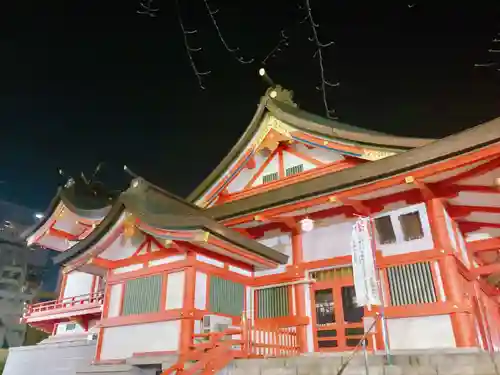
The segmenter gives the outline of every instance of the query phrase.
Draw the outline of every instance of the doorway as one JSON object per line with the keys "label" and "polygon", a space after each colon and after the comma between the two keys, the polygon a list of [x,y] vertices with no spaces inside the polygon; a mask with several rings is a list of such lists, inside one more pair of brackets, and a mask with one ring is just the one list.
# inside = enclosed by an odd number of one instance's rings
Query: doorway
{"label": "doorway", "polygon": [[344,267],[330,270],[314,272],[311,276],[317,281],[312,286],[312,310],[314,339],[315,351],[324,351],[328,352],[335,351],[349,351],[354,349],[358,345],[364,334],[364,325],[363,321],[364,313],[364,307],[357,307],[352,271],[352,267]]}

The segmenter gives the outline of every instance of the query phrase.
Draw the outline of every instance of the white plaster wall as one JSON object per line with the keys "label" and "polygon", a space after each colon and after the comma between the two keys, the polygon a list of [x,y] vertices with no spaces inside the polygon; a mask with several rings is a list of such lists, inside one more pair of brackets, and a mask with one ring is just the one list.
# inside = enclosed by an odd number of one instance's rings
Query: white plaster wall
{"label": "white plaster wall", "polygon": [[332,258],[351,254],[351,236],[354,220],[341,217],[329,218],[316,221],[313,231],[303,233],[302,237],[303,253],[303,257],[305,261],[311,261]]}
{"label": "white plaster wall", "polygon": [[120,312],[122,296],[124,288],[124,284],[120,283],[120,284],[111,285],[110,290],[108,306],[108,316],[106,317],[115,317],[120,315]]}
{"label": "white plaster wall", "polygon": [[287,264],[292,264],[293,259],[292,258],[292,250],[291,237],[290,233],[284,233],[279,230],[272,230],[274,231],[269,231],[265,233],[263,237],[257,241],[262,244],[282,253],[288,256],[288,260]]}
{"label": "white plaster wall", "polygon": [[180,328],[180,320],[169,321],[104,328],[103,333],[101,356],[101,360],[113,360],[130,358],[135,353],[155,352],[166,351],[177,351],[179,346]]}
{"label": "white plaster wall", "polygon": [[235,266],[229,265],[228,267],[229,271],[242,275],[249,277],[253,276],[252,275],[252,272]]}
{"label": "white plaster wall", "polygon": [[452,248],[456,251],[457,249],[457,245],[455,236],[455,232],[452,224],[452,220],[446,210],[444,210],[444,214],[447,230],[448,235],[451,243]]}
{"label": "white plaster wall", "polygon": [[206,310],[207,298],[206,292],[207,290],[207,274],[200,272],[196,272],[195,293],[195,309]]}
{"label": "white plaster wall", "polygon": [[166,309],[178,309],[183,307],[183,303],[185,282],[185,271],[169,273],[167,277],[166,298]]}
{"label": "white plaster wall", "polygon": [[466,266],[469,267],[471,266],[470,261],[467,250],[466,244],[464,238],[462,234],[459,230],[457,230],[458,244],[458,246],[460,250],[462,258],[463,261]]}
{"label": "white plaster wall", "polygon": [[[448,235],[449,235],[452,247],[456,252],[460,252],[460,256],[464,264],[468,267],[470,267],[470,261],[468,255],[464,238],[460,230],[455,230],[453,226],[453,221],[445,209],[444,212],[447,229]],[[458,243],[456,242],[458,237]]]}
{"label": "white plaster wall", "polygon": [[392,350],[438,349],[447,348],[452,348],[456,347],[450,316],[448,315],[437,315],[433,316],[409,318],[388,319],[387,323],[389,340],[389,344]]}
{"label": "white plaster wall", "polygon": [[276,154],[270,162],[265,168],[252,185],[252,187],[254,187],[262,184],[263,182],[263,176],[271,173],[278,172],[279,172],[279,166],[278,155]]}
{"label": "white plaster wall", "polygon": [[197,260],[204,263],[212,265],[217,267],[222,268],[224,267],[224,263],[215,259],[207,257],[203,255],[197,254],[196,256],[196,260]]}
{"label": "white plaster wall", "polygon": [[119,274],[126,273],[141,269],[143,268],[143,264],[133,264],[133,265],[117,268],[112,271],[115,274]]}
{"label": "white plaster wall", "polygon": [[81,326],[77,323],[75,323],[75,328],[71,330],[67,331],[67,326],[73,324],[71,323],[59,323],[57,327],[55,334],[55,335],[59,335],[74,334],[85,333],[85,331],[82,326]]}
{"label": "white plaster wall", "polygon": [[180,255],[176,255],[150,261],[148,263],[150,267],[166,264],[167,264],[179,261],[186,259],[186,255],[184,254],[178,254]]}
{"label": "white plaster wall", "polygon": [[246,309],[246,315],[249,321],[253,322],[255,314],[254,299],[253,300],[254,293],[254,289],[250,287],[245,287],[245,291]]}
{"label": "white plaster wall", "polygon": [[144,236],[139,231],[135,235],[130,238],[126,238],[123,233],[102,253],[98,257],[108,260],[120,260],[128,258],[132,256],[137,250],[144,241]]}
{"label": "white plaster wall", "polygon": [[285,171],[287,170],[285,169],[292,167],[302,164],[303,166],[303,171],[311,170],[317,167],[313,164],[292,154],[285,151],[283,153],[283,162]]}
{"label": "white plaster wall", "polygon": [[[396,242],[391,244],[380,244],[377,237],[377,249],[381,250],[384,256],[396,255],[433,249],[434,245],[426,208],[425,203],[422,203],[410,206],[375,216],[378,217],[390,215],[396,238]],[[398,216],[409,213],[418,211],[423,231],[423,238],[409,241],[405,241],[402,228]]]}
{"label": "white plaster wall", "polygon": [[321,162],[325,163],[325,164],[343,160],[344,158],[340,153],[333,151],[320,148],[315,148],[309,149],[304,145],[300,143],[296,143],[294,146],[296,150],[303,154],[307,155]]}
{"label": "white plaster wall", "polygon": [[252,178],[258,171],[267,158],[259,154],[254,156],[255,166],[253,169],[243,168],[239,173],[227,187],[227,192],[232,193],[237,192],[243,190],[248,183]]}
{"label": "white plaster wall", "polygon": [[258,277],[270,275],[274,275],[284,273],[286,272],[286,267],[285,265],[281,265],[275,268],[269,269],[264,270],[254,271],[254,277]]}
{"label": "white plaster wall", "polygon": [[63,298],[73,297],[88,294],[92,292],[92,287],[94,276],[90,274],[78,271],[74,271],[67,274],[67,276]]}

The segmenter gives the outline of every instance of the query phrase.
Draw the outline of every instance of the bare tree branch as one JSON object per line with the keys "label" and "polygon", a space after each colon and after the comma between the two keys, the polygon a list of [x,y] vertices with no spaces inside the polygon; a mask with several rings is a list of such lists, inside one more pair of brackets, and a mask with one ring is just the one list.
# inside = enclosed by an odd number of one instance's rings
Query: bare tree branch
{"label": "bare tree branch", "polygon": [[139,2],[139,6],[142,8],[136,12],[139,14],[149,15],[151,17],[156,17],[156,13],[160,10],[157,7],[156,9],[152,7],[154,0],[147,0]]}
{"label": "bare tree branch", "polygon": [[482,63],[474,64],[475,67],[489,67],[497,65],[497,63],[493,62],[489,62],[491,63]]}
{"label": "bare tree branch", "polygon": [[280,40],[278,42],[275,46],[266,56],[262,61],[262,64],[265,65],[268,60],[273,57],[275,57],[277,52],[281,52],[283,49],[289,45],[289,40],[284,30],[281,30],[280,34],[281,36]]}
{"label": "bare tree branch", "polygon": [[175,0],[177,8],[178,21],[182,32],[186,52],[188,56],[189,61],[193,71],[198,81],[199,85],[201,89],[206,89],[203,85],[203,77],[211,73],[211,71],[201,71],[198,69],[193,57],[193,52],[198,52],[202,50],[202,48],[194,48],[189,45],[188,35],[196,34],[198,30],[187,30],[184,25],[181,14],[181,10],[179,0]]}
{"label": "bare tree branch", "polygon": [[215,16],[218,12],[218,10],[212,10],[208,1],[209,0],[203,0],[209,16],[217,32],[219,38],[225,48],[228,52],[232,54],[235,59],[242,64],[248,64],[253,62],[254,58],[247,60],[240,56],[235,53],[239,51],[239,47],[231,48],[226,41],[222,33]]}
{"label": "bare tree branch", "polygon": [[339,86],[339,83],[331,83],[327,81],[325,72],[323,56],[323,49],[331,46],[335,42],[322,43],[319,38],[317,30],[320,24],[315,23],[312,13],[312,10],[310,4],[310,0],[305,0],[305,5],[308,18],[311,26],[312,32],[312,37],[309,38],[310,41],[314,42],[316,46],[316,50],[313,57],[317,57],[319,65],[321,82],[320,87],[316,87],[320,92],[321,90],[323,102],[327,117],[331,119],[335,119],[334,115],[336,110],[331,108],[328,103],[327,92],[327,87],[334,87]]}

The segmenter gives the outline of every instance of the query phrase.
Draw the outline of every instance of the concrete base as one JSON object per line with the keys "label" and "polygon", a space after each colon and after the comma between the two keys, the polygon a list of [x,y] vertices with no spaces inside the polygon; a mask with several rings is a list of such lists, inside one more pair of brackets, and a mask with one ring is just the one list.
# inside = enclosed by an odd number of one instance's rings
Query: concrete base
{"label": "concrete base", "polygon": [[[11,348],[3,375],[30,375],[34,374],[53,375],[155,375],[160,368],[167,369],[177,360],[177,356],[167,355],[130,358],[125,364],[115,365],[90,365],[94,355],[95,343],[81,339],[63,340],[48,340],[41,344],[29,347]],[[369,375],[500,375],[500,352],[493,355],[475,349],[424,350],[418,351],[398,351],[392,353],[390,366],[386,364],[383,352],[368,355]],[[350,353],[312,353],[288,358],[248,359],[236,360],[219,372],[219,375],[336,375],[341,367],[350,357]],[[345,369],[342,375],[366,375],[365,364],[363,353],[358,352]]]}
{"label": "concrete base", "polygon": [[76,371],[76,375],[155,375],[157,370],[155,369],[143,369],[133,366],[125,364],[120,364],[118,365],[94,365],[82,367]]}
{"label": "concrete base", "polygon": [[87,341],[86,337],[75,336],[64,339],[53,340],[47,339],[37,345],[21,347],[10,348],[4,370],[3,375],[31,375],[35,374],[52,375],[74,375],[77,368],[81,365],[85,365],[91,362],[95,353],[95,341]]}
{"label": "concrete base", "polygon": [[[470,350],[461,350],[454,349],[443,351],[426,351],[394,353],[391,359],[391,365],[386,365],[384,355],[377,353],[368,356],[369,375],[500,375],[497,369],[500,365],[500,353],[492,357],[488,353],[480,352],[474,349]],[[335,375],[349,357],[349,353],[335,354],[323,354],[315,353],[296,357],[277,359],[266,359],[236,360],[224,370],[227,375]],[[342,375],[366,375],[365,362],[363,354],[358,352],[345,369]]]}

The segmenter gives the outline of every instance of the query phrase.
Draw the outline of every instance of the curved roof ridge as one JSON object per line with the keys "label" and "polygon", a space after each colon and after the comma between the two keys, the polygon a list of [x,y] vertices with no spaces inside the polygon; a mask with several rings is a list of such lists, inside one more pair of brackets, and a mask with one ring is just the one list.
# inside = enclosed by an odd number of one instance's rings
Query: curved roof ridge
{"label": "curved roof ridge", "polygon": [[203,179],[193,191],[187,196],[186,200],[193,203],[202,196],[218,179],[242,151],[245,146],[250,142],[260,126],[263,116],[268,112],[279,120],[301,130],[329,138],[343,139],[369,147],[395,152],[400,152],[432,143],[436,139],[397,136],[342,123],[300,109],[293,101],[293,92],[285,89],[279,85],[275,85],[268,88],[261,98],[257,109],[250,123],[232,148],[207,177]]}
{"label": "curved roof ridge", "polygon": [[301,129],[322,135],[349,140],[377,147],[390,148],[394,148],[402,151],[409,149],[423,146],[436,140],[436,139],[414,137],[400,136],[359,127],[323,117],[275,99],[271,99],[265,104],[268,110],[279,119]]}

